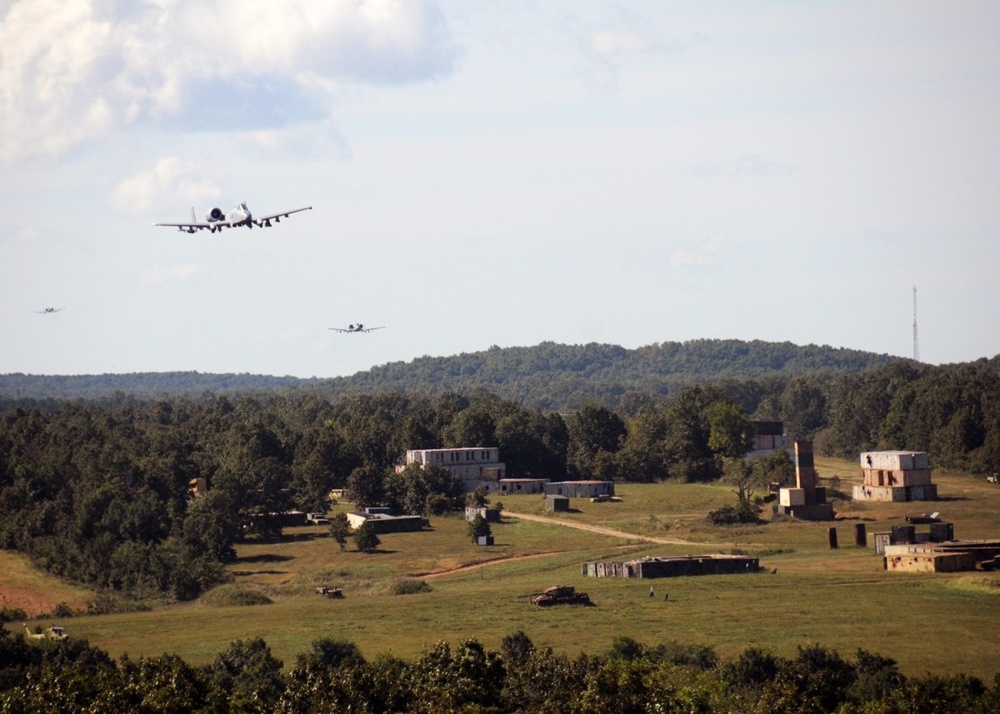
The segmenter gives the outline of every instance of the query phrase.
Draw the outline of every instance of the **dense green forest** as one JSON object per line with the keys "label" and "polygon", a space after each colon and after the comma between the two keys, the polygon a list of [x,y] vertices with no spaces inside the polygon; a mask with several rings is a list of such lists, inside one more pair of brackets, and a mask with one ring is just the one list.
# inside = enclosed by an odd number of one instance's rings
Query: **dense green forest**
{"label": "dense green forest", "polygon": [[[0,406],[0,547],[24,552],[47,570],[98,589],[141,597],[192,598],[224,577],[223,565],[243,538],[269,538],[281,531],[274,514],[294,507],[309,511],[323,509],[330,488],[346,488],[352,503],[389,506],[412,512],[439,513],[462,506],[462,493],[444,473],[413,468],[394,472],[407,449],[498,445],[509,477],[594,478],[627,481],[711,481],[722,477],[725,463],[744,452],[752,435],[750,419],[782,420],[791,439],[812,439],[817,452],[855,459],[859,451],[875,448],[928,450],[934,465],[990,475],[1000,466],[1000,375],[991,361],[936,367],[898,360],[863,372],[720,380],[703,386],[684,387],[670,394],[623,392],[614,409],[595,401],[562,413],[527,406],[484,390],[426,395],[391,391],[327,398],[301,390],[252,396],[220,395],[144,400],[121,394],[97,401],[5,400]],[[191,499],[188,484],[199,477],[211,484],[207,494]],[[787,464],[767,463],[762,467],[787,472]]]}
{"label": "dense green forest", "polygon": [[726,379],[760,379],[771,376],[854,373],[889,363],[890,356],[824,346],[730,340],[696,340],[683,343],[667,342],[628,350],[618,346],[601,344],[565,345],[548,342],[532,347],[492,348],[485,351],[446,357],[422,357],[412,361],[386,364],[352,376],[329,379],[303,379],[242,374],[213,375],[190,372],[70,376],[0,375],[0,395],[16,398],[94,399],[120,392],[139,398],[186,395],[304,390],[332,399],[345,395],[381,391],[400,391],[429,395],[485,389],[501,397],[546,410],[574,409],[592,400],[613,408],[622,394],[633,391],[664,395],[683,387]]}
{"label": "dense green forest", "polygon": [[765,714],[958,712],[984,714],[1000,711],[1000,674],[990,685],[970,675],[905,677],[892,659],[860,649],[850,659],[818,645],[801,648],[793,658],[779,657],[752,647],[731,660],[721,660],[710,647],[667,643],[648,646],[626,637],[616,639],[607,652],[570,658],[535,646],[522,631],[504,637],[498,650],[489,650],[474,639],[452,646],[441,641],[410,662],[385,653],[368,662],[352,642],[321,638],[286,671],[262,638],[236,640],[211,663],[197,668],[172,655],[134,659],[124,655],[117,661],[80,639],[37,646],[0,629],[0,710],[7,712],[73,711],[102,712],[255,712],[461,712],[487,714],[542,711],[548,714],[724,712]]}

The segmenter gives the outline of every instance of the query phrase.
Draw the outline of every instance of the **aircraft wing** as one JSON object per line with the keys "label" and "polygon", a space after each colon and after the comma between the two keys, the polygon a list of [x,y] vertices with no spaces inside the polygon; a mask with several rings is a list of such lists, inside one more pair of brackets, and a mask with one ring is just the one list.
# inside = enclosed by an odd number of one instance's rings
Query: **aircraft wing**
{"label": "aircraft wing", "polygon": [[184,232],[193,233],[197,231],[197,230],[208,229],[213,232],[224,227],[218,223],[198,222],[193,223],[155,223],[154,226],[175,227]]}
{"label": "aircraft wing", "polygon": [[280,218],[287,218],[292,214],[312,209],[312,206],[308,206],[263,216],[254,216],[253,221],[254,224],[260,227],[270,227],[272,219],[276,223],[280,222]]}
{"label": "aircraft wing", "polygon": [[330,330],[336,331],[342,333],[365,333],[380,329],[384,329],[385,326],[378,326],[376,327],[355,327],[343,328],[331,327]]}

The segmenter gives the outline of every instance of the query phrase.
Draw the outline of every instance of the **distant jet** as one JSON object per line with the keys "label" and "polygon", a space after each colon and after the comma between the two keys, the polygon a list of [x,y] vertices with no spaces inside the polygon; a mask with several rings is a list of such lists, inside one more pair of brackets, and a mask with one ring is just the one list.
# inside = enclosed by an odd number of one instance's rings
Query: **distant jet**
{"label": "distant jet", "polygon": [[39,314],[52,314],[63,310],[66,308],[59,308],[47,307],[42,310],[36,311]]}
{"label": "distant jet", "polygon": [[365,333],[380,329],[384,329],[385,326],[367,327],[360,323],[356,324],[352,324],[345,328],[332,327],[328,329],[343,333]]}
{"label": "distant jet", "polygon": [[245,226],[251,229],[255,226],[262,227],[272,227],[271,220],[278,224],[282,216],[286,218],[294,213],[312,209],[311,205],[256,218],[254,218],[246,202],[242,202],[225,214],[220,208],[212,208],[206,215],[205,222],[197,222],[194,209],[192,208],[192,221],[188,223],[155,223],[154,226],[176,227],[180,231],[192,234],[203,229],[208,229],[213,233],[227,227]]}

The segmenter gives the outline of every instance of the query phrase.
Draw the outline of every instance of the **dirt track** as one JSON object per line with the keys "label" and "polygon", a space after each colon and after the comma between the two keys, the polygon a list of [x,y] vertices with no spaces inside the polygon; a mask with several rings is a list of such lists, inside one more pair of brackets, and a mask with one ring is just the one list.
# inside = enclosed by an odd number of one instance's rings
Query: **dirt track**
{"label": "dirt track", "polygon": [[[671,545],[722,546],[727,544],[698,542],[683,539],[649,536],[627,532],[617,529],[581,523],[576,523],[549,517],[503,510],[503,516],[518,519],[551,524],[634,541],[640,541]],[[505,556],[479,562],[460,565],[448,569],[429,572],[411,574],[411,576],[425,579],[438,577],[464,571],[477,569],[514,561],[542,557],[559,551],[548,552],[516,556]]]}

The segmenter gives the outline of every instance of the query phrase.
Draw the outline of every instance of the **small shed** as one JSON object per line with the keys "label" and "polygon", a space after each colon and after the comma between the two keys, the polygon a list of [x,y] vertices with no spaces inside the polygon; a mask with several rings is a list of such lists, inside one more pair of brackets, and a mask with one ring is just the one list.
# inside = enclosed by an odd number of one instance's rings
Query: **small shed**
{"label": "small shed", "polygon": [[546,510],[552,512],[568,512],[570,509],[570,500],[568,497],[554,494],[546,495]]}

